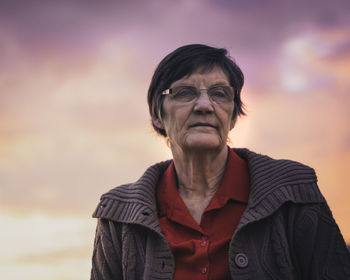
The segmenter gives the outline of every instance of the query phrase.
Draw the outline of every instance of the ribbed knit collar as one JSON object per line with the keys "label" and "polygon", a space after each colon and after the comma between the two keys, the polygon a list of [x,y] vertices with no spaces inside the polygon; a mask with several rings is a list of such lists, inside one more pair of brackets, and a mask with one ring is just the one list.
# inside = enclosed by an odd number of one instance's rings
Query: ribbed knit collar
{"label": "ribbed knit collar", "polygon": [[[264,218],[272,214],[282,205],[287,201],[291,201],[295,203],[305,203],[322,202],[325,201],[317,186],[317,179],[313,169],[300,163],[288,160],[276,160],[269,157],[252,152],[247,149],[233,149],[237,154],[247,162],[250,178],[250,193],[247,208],[242,217],[237,229],[238,230],[247,224]],[[120,186],[115,188],[103,195],[93,217],[108,219],[119,222],[139,224],[147,227],[161,234],[161,232],[157,215],[156,188],[159,180],[171,161],[161,162],[149,167],[140,179],[136,183]]]}

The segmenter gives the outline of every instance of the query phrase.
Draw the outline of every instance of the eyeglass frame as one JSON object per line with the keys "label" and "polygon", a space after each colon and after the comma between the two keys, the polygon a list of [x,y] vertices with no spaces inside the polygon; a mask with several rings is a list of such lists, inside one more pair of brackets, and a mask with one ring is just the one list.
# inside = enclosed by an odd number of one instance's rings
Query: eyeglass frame
{"label": "eyeglass frame", "polygon": [[[217,87],[229,88],[231,89],[233,94],[232,97],[232,101],[233,103],[236,95],[236,88],[230,85],[220,84],[216,84],[214,85],[213,85],[208,88],[203,88],[201,89],[191,85],[186,85],[176,86],[172,88],[166,89],[162,91],[161,90],[161,95],[172,95],[172,91],[177,88],[180,87],[195,89],[197,92],[201,93],[202,91],[206,91],[206,93],[208,96],[208,97],[212,102],[217,103],[216,101],[212,99],[212,98],[208,93],[209,90],[214,88]],[[189,101],[182,103],[188,103],[193,102],[199,98],[200,96],[199,94],[197,97]]]}

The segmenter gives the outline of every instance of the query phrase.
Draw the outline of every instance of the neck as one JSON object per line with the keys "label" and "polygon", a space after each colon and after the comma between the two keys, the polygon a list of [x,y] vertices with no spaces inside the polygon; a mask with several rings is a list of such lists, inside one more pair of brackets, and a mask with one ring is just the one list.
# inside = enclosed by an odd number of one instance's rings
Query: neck
{"label": "neck", "polygon": [[181,196],[189,199],[194,198],[207,198],[213,196],[219,186],[221,180],[224,173],[227,159],[228,151],[227,147],[225,146],[220,151],[216,150],[202,151],[204,150],[186,151],[172,149],[173,157],[178,180],[179,192]]}

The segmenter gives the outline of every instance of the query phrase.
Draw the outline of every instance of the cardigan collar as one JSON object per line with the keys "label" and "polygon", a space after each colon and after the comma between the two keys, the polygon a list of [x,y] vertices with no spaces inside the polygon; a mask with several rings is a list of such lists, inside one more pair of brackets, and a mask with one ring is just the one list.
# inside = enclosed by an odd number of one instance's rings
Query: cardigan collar
{"label": "cardigan collar", "polygon": [[[269,157],[252,152],[247,149],[236,149],[235,147],[234,151],[247,162],[250,178],[250,193],[247,207],[241,219],[236,231],[240,230],[244,226],[249,223],[260,220],[272,214],[282,205],[288,201],[296,203],[316,203],[325,201],[317,186],[317,178],[313,169],[300,163],[288,160],[276,160]],[[156,188],[159,180],[171,161],[167,161],[158,163],[148,168],[141,178],[133,184],[122,185],[111,190],[102,196],[99,204],[92,217],[108,219],[113,221],[143,225],[161,234],[157,213]]]}

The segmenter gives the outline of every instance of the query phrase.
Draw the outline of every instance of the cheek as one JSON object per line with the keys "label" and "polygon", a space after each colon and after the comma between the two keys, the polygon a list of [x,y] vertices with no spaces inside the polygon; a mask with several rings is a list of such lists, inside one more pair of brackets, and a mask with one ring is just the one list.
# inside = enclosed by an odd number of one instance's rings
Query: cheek
{"label": "cheek", "polygon": [[179,130],[180,127],[181,129],[181,125],[179,123],[179,119],[174,112],[170,111],[164,111],[163,118],[163,122],[164,128],[169,138],[173,138],[178,134]]}
{"label": "cheek", "polygon": [[164,129],[166,132],[166,133],[168,137],[170,132],[171,134],[171,127],[170,125],[172,121],[171,120],[171,112],[168,104],[165,99],[162,105],[162,110],[161,119]]}
{"label": "cheek", "polygon": [[225,130],[230,130],[232,129],[234,125],[233,116],[233,110],[228,110],[230,109],[223,111],[220,118],[222,122],[222,125]]}
{"label": "cheek", "polygon": [[180,131],[181,129],[185,127],[185,125],[189,112],[188,108],[187,108],[183,106],[175,106],[174,104],[170,104],[165,101],[164,100],[163,109],[163,114],[162,118],[165,129],[167,131],[175,133]]}

